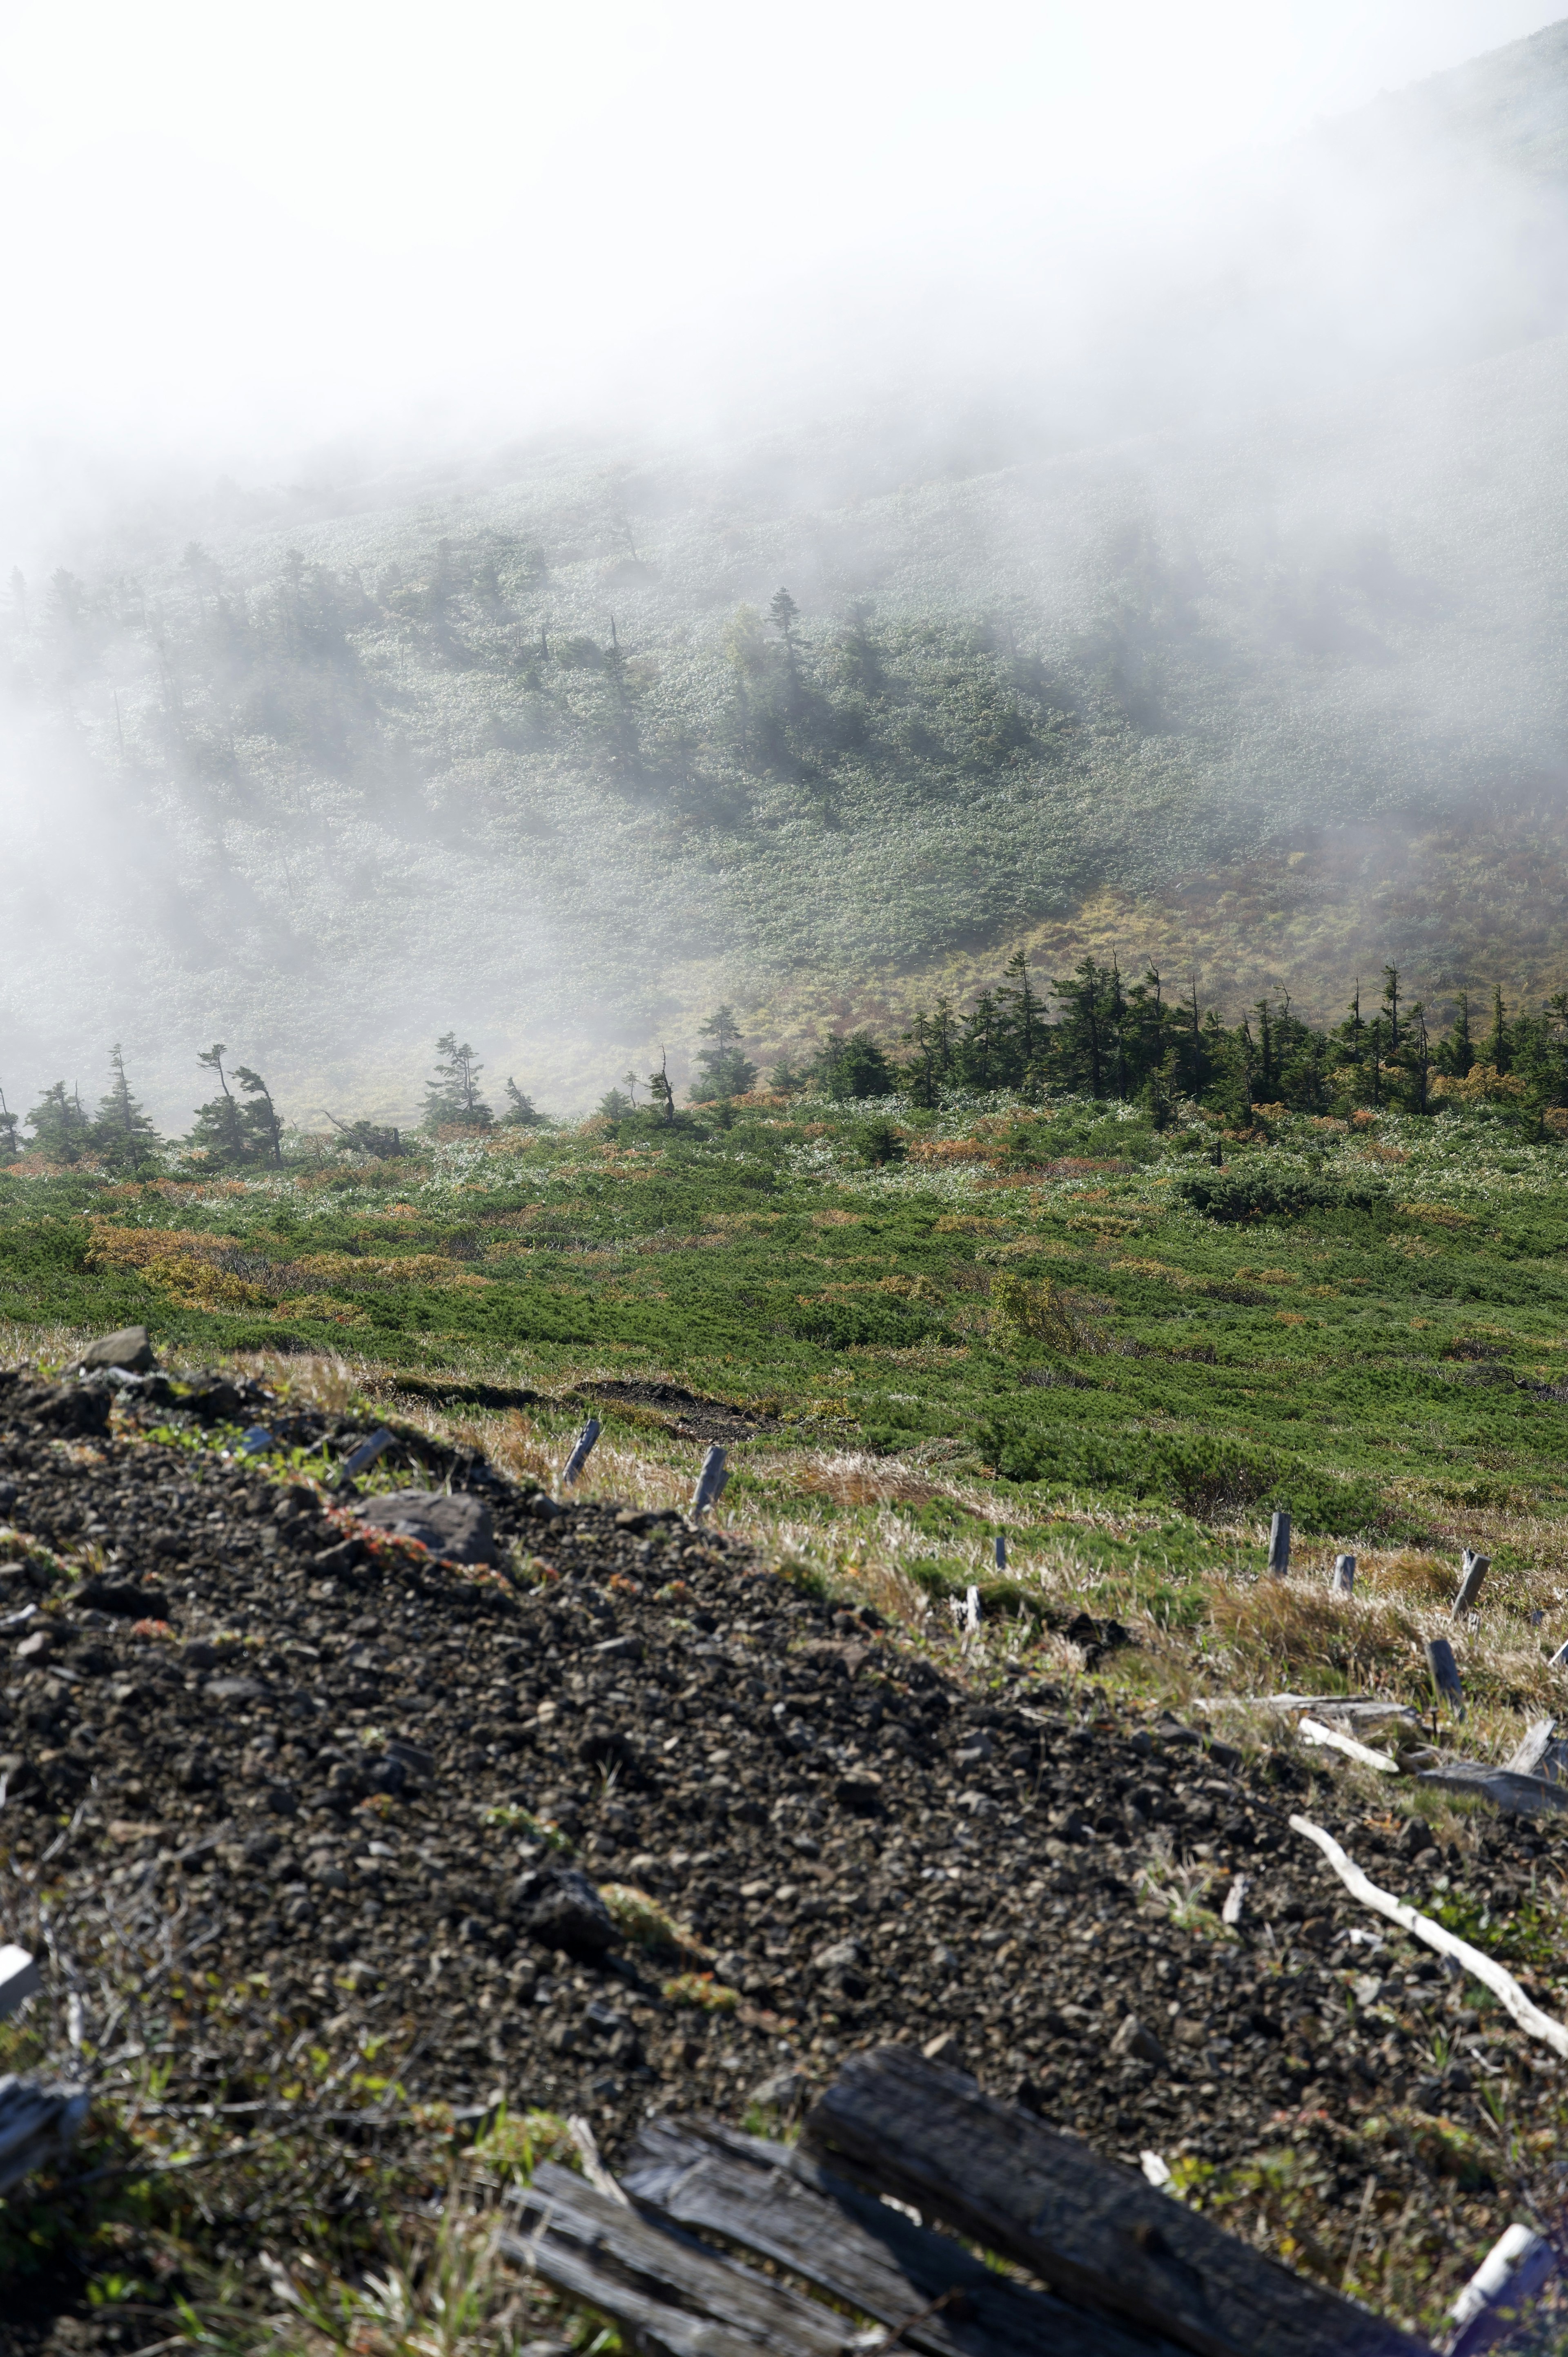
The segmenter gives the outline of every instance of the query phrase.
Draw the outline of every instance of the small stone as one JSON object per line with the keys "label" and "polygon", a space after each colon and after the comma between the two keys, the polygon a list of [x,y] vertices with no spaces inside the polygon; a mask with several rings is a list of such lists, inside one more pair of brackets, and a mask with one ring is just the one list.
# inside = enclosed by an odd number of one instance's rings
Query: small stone
{"label": "small stone", "polygon": [[374,1498],[356,1509],[363,1522],[420,1542],[440,1559],[467,1564],[490,1563],[495,1560],[496,1544],[490,1508],[483,1500],[467,1495],[403,1490]]}
{"label": "small stone", "polygon": [[761,2080],[750,2092],[749,2101],[759,2107],[787,2112],[796,2109],[803,2100],[808,2091],[808,2082],[800,2070],[785,2068]]}
{"label": "small stone", "polygon": [[15,1657],[18,1662],[35,1660],[48,1653],[57,1641],[53,1629],[45,1628],[29,1634],[16,1647]]}
{"label": "small stone", "polygon": [[835,1784],[834,1796],[838,1805],[856,1813],[870,1814],[882,1806],[884,1789],[882,1778],[874,1772],[857,1770],[841,1777]]}
{"label": "small stone", "polygon": [[1436,1846],[1435,1838],[1429,1824],[1420,1818],[1412,1818],[1407,1824],[1399,1845],[1401,1854],[1408,1860],[1414,1860],[1427,1850]]}
{"label": "small stone", "polygon": [[961,2050],[957,2034],[950,2030],[940,2033],[923,2044],[921,2051],[926,2060],[946,2067],[958,2067],[961,2061]]}
{"label": "small stone", "polygon": [[853,1938],[846,1938],[823,1948],[811,1958],[813,1969],[828,1974],[863,1965],[866,1961],[866,1952],[860,1942]]}
{"label": "small stone", "polygon": [[1138,2060],[1157,2067],[1167,2067],[1167,2058],[1159,2040],[1133,2015],[1128,2014],[1110,2040],[1110,2051],[1115,2056]]}
{"label": "small stone", "polygon": [[974,1765],[993,1758],[994,1748],[990,1735],[985,1730],[978,1730],[967,1736],[955,1756],[958,1765]]}
{"label": "small stone", "polygon": [[718,1979],[727,1985],[739,1987],[749,1971],[749,1961],[743,1952],[732,1949],[720,1953],[715,1957],[714,1969]]}
{"label": "small stone", "polygon": [[84,1369],[113,1369],[132,1372],[145,1372],[155,1366],[155,1354],[146,1328],[139,1324],[97,1339],[87,1347],[79,1364]]}

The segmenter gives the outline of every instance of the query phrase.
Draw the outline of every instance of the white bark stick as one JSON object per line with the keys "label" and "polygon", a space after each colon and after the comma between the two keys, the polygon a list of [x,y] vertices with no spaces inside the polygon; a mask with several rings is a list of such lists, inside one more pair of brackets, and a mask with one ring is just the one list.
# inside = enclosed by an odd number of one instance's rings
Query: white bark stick
{"label": "white bark stick", "polygon": [[1361,1764],[1369,1766],[1383,1773],[1397,1774],[1401,1772],[1397,1762],[1387,1755],[1361,1744],[1351,1738],[1305,1716],[1298,1723],[1298,1731],[1305,1739],[1314,1745],[1330,1747]]}
{"label": "white bark stick", "polygon": [[1511,1975],[1493,1959],[1371,1882],[1327,1832],[1306,1818],[1293,1814],[1288,1821],[1292,1829],[1317,1845],[1352,1896],[1438,1952],[1453,1957],[1468,1974],[1492,1991],[1516,2023],[1526,2032],[1551,2046],[1559,2056],[1568,2061],[1568,2028],[1538,2009]]}

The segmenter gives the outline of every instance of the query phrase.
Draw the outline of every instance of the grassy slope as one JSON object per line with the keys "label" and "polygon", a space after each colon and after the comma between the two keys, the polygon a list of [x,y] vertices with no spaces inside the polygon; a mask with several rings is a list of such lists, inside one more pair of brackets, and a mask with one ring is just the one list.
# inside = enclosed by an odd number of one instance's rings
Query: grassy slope
{"label": "grassy slope", "polygon": [[[1447,1594],[1462,1541],[1493,1554],[1487,1628],[1472,1668],[1481,1699],[1505,1713],[1550,1689],[1543,1661],[1565,1632],[1562,1384],[1568,1376],[1568,1209],[1561,1147],[1522,1146],[1478,1115],[1350,1129],[1289,1121],[1273,1145],[1231,1147],[1233,1174],[1313,1179],[1324,1204],[1297,1218],[1219,1225],[1179,1199],[1184,1182],[1213,1174],[1197,1131],[1158,1137],[1139,1120],[1070,1102],[1040,1114],[998,1103],[911,1130],[905,1162],[864,1168],[860,1124],[838,1108],[802,1101],[737,1114],[734,1126],[574,1131],[530,1143],[446,1146],[428,1163],[128,1189],[81,1178],[4,1182],[0,1304],[16,1343],[64,1354],[70,1333],[145,1318],[171,1353],[314,1349],[388,1402],[416,1373],[436,1387],[403,1404],[468,1427],[506,1463],[552,1479],[597,1383],[665,1381],[753,1408],[764,1429],[734,1451],[725,1517],[915,1622],[989,1569],[994,1531],[1008,1533],[1012,1587],[991,1600],[1003,1614],[1112,1612],[1141,1636],[1116,1674],[1165,1690],[1374,1677],[1415,1698],[1425,1689],[1419,1633]],[[606,1425],[593,1476],[610,1493],[683,1501],[702,1454],[657,1406],[595,1399]],[[1294,1508],[1302,1579],[1288,1598],[1255,1587],[1272,1502]],[[1337,1547],[1363,1555],[1361,1603],[1326,1609],[1319,1585]],[[521,1409],[464,1403],[475,1379],[535,1394]],[[1029,1303],[1047,1306],[1044,1340],[1027,1336]],[[1059,1299],[1074,1330],[1050,1328]]]}
{"label": "grassy slope", "polygon": [[[1568,1630],[1568,1491],[1561,1458],[1568,1351],[1568,1148],[1524,1145],[1486,1113],[1351,1125],[1288,1120],[1271,1142],[1230,1140],[1228,1171],[1214,1171],[1211,1130],[1157,1135],[1124,1110],[1067,1101],[1040,1112],[994,1100],[918,1124],[900,1106],[849,1110],[800,1099],[739,1108],[734,1119],[446,1145],[420,1161],[127,1187],[80,1176],[0,1183],[0,1349],[61,1364],[88,1330],[145,1318],[171,1364],[231,1352],[320,1397],[362,1396],[484,1445],[505,1468],[553,1481],[587,1404],[605,1422],[587,1487],[650,1504],[685,1503],[702,1452],[670,1405],[612,1399],[596,1385],[667,1383],[744,1406],[764,1428],[729,1451],[734,1474],[717,1517],[838,1593],[875,1601],[962,1675],[985,1680],[1022,1652],[1095,1710],[1101,1691],[1188,1712],[1198,1696],[1373,1688],[1424,1703],[1423,1637],[1453,1637],[1471,1704],[1466,1725],[1444,1734],[1473,1756],[1506,1758],[1529,1715],[1559,1700],[1547,1659]],[[1555,1878],[1544,1868],[1538,1905],[1494,1921],[1483,1869],[1443,1886],[1447,1920],[1510,1963],[1552,2012],[1568,2010]],[[1259,2173],[1272,2188],[1267,2244],[1299,2265],[1326,2194],[1282,2144],[1213,2189],[1217,2214],[1252,2234]],[[1470,1855],[1488,1813],[1336,1761],[1333,1773],[1390,1832],[1414,1812]],[[1254,1189],[1315,1189],[1315,1209],[1230,1226],[1202,1215],[1179,1190],[1225,1176]],[[1462,1541],[1493,1555],[1478,1622],[1456,1631],[1446,1617]],[[1218,1886],[1197,1856],[1174,1871],[1166,1901],[1217,1933]],[[1065,1626],[1081,1610],[1119,1618],[1134,1641],[1086,1666]],[[1291,1578],[1262,1578],[1270,1500],[1289,1501],[1299,1525]],[[972,1581],[983,1587],[983,1631],[961,1666],[946,1606]],[[1417,2119],[1433,2167],[1475,2166],[1476,2138]],[[878,1114],[904,1122],[907,1159],[869,1168],[864,1153]],[[1327,1597],[1328,1561],[1342,1547],[1361,1558],[1354,1600]],[[1528,2176],[1552,2129],[1509,2146],[1508,2171]],[[1257,1717],[1240,1712],[1226,1729],[1249,1749],[1265,1738]],[[1009,1537],[1008,1579],[991,1566],[995,1531]]]}

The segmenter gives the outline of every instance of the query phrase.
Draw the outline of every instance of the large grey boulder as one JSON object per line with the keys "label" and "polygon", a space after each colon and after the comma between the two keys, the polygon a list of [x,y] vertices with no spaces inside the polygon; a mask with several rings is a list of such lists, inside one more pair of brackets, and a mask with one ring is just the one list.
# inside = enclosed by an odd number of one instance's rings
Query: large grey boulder
{"label": "large grey boulder", "polygon": [[82,1369],[114,1369],[131,1372],[145,1372],[155,1366],[155,1353],[146,1327],[138,1325],[97,1339],[88,1347],[80,1362]]}
{"label": "large grey boulder", "polygon": [[490,1564],[496,1559],[496,1543],[490,1509],[482,1500],[467,1495],[424,1491],[410,1489],[380,1495],[356,1509],[364,1522],[419,1541],[438,1557],[465,1564]]}

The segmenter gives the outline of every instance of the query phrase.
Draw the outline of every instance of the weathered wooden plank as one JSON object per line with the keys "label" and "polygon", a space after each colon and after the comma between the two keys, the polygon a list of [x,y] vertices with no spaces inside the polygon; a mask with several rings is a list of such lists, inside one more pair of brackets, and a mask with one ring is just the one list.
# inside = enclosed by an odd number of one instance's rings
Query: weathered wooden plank
{"label": "weathered wooden plank", "polygon": [[1423,1784],[1478,1793],[1507,1813],[1532,1814],[1568,1811],[1568,1787],[1536,1775],[1524,1775],[1484,1762],[1449,1759],[1437,1767],[1421,1770],[1414,1781]]}
{"label": "weathered wooden plank", "polygon": [[86,2090],[71,2086],[47,2087],[8,2074],[0,2078],[0,2194],[6,2191],[32,2171],[65,2155],[84,2126],[91,2101]]}
{"label": "weathered wooden plank", "polygon": [[[901,2344],[928,2357],[1177,2357],[1176,2345],[1155,2334],[1111,2322],[1002,2277],[952,2239],[929,2231],[795,2149],[746,2136],[716,2122],[653,2119],[640,2131],[622,2174],[627,2190],[682,2225],[718,2235],[777,2264],[893,2330],[902,2329]],[[920,2313],[943,2298],[950,2304],[936,2313]]]}
{"label": "weathered wooden plank", "polygon": [[38,1993],[42,1984],[38,1965],[31,1953],[15,1943],[0,1944],[0,2019],[8,2015],[28,1997]]}
{"label": "weathered wooden plank", "polygon": [[1157,2331],[1205,2357],[1415,2357],[1422,2345],[1327,2289],[1290,2274],[1148,2185],[1144,2179],[1027,2115],[986,2097],[968,2077],[930,2065],[906,2048],[893,2044],[851,2057],[807,2117],[804,2138],[816,2157],[1020,2262],[1064,2296]]}
{"label": "weathered wooden plank", "polygon": [[540,2166],[521,2205],[520,2222],[532,2233],[502,2232],[498,2246],[556,2288],[599,2309],[631,2332],[639,2348],[665,2357],[841,2357],[850,2334],[845,2320],[764,2276],[721,2256],[596,2190],[569,2170],[549,2163]]}

